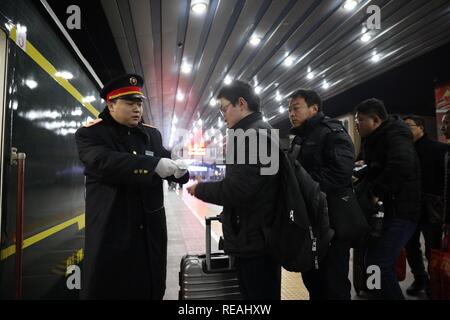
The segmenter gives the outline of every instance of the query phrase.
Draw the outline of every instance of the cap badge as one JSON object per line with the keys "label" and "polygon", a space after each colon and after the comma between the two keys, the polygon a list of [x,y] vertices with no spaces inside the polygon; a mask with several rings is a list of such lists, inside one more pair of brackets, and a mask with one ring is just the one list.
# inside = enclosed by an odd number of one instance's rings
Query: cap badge
{"label": "cap badge", "polygon": [[137,81],[138,82],[136,78],[135,77],[131,77],[129,80],[131,85],[135,85],[133,86],[137,85]]}

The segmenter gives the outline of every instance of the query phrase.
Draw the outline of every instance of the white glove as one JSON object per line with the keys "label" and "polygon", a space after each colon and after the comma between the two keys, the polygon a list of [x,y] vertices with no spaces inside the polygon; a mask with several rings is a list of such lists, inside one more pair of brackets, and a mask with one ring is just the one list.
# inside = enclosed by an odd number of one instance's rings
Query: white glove
{"label": "white glove", "polygon": [[177,167],[177,169],[174,174],[175,178],[178,179],[185,175],[187,171],[188,166],[187,165],[182,159],[179,159],[175,161],[175,163]]}
{"label": "white glove", "polygon": [[176,164],[173,160],[165,158],[161,158],[157,165],[155,169],[155,172],[162,178],[166,178],[166,177],[174,175],[176,171],[178,168]]}

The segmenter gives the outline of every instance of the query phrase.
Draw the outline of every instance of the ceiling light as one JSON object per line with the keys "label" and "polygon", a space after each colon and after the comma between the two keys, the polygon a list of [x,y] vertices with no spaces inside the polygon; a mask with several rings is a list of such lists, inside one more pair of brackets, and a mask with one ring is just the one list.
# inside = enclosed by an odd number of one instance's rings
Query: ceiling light
{"label": "ceiling light", "polygon": [[323,89],[328,89],[330,85],[329,84],[326,80],[324,80],[322,85]]}
{"label": "ceiling light", "polygon": [[233,81],[231,77],[230,76],[226,76],[224,80],[224,84],[226,85],[230,85],[232,82]]}
{"label": "ceiling light", "polygon": [[375,52],[373,52],[373,54],[371,58],[371,61],[375,63],[379,62],[381,58],[381,56]]}
{"label": "ceiling light", "polygon": [[203,122],[200,118],[197,123],[198,123],[198,126],[202,126]]}
{"label": "ceiling light", "polygon": [[211,98],[209,102],[209,103],[211,107],[215,107],[217,103],[217,100],[215,98]]}
{"label": "ceiling light", "polygon": [[314,78],[314,74],[311,72],[310,71],[307,75],[307,79],[312,80]]}
{"label": "ceiling light", "polygon": [[252,36],[249,41],[249,42],[251,45],[256,47],[257,46],[258,46],[261,41],[261,38],[256,36]]}
{"label": "ceiling light", "polygon": [[366,42],[370,41],[371,37],[368,33],[364,33],[361,37],[361,41]]}
{"label": "ceiling light", "polygon": [[256,86],[254,90],[256,94],[260,94],[262,90],[263,89],[259,86]]}
{"label": "ceiling light", "polygon": [[290,65],[291,67],[294,62],[294,58],[290,57],[288,57],[284,60],[283,64],[288,67],[289,67]]}
{"label": "ceiling light", "polygon": [[173,117],[173,121],[172,122],[173,124],[177,124],[178,122],[178,120],[175,114]]}
{"label": "ceiling light", "polygon": [[183,62],[181,66],[181,72],[185,74],[190,74],[192,70],[192,65],[189,64],[185,62]]}
{"label": "ceiling light", "polygon": [[185,95],[181,92],[179,91],[176,96],[178,102],[179,101],[183,101],[185,97]]}
{"label": "ceiling light", "polygon": [[279,108],[279,113],[281,114],[285,112],[285,108],[281,106]]}
{"label": "ceiling light", "polygon": [[358,5],[358,1],[354,0],[346,0],[343,7],[348,11],[354,10],[357,5]]}
{"label": "ceiling light", "polygon": [[281,99],[283,99],[278,90],[277,89],[276,97],[275,95],[275,100],[279,102],[283,100]]}
{"label": "ceiling light", "polygon": [[200,15],[205,13],[207,9],[208,5],[208,1],[206,0],[193,0],[191,3],[191,10],[196,14]]}

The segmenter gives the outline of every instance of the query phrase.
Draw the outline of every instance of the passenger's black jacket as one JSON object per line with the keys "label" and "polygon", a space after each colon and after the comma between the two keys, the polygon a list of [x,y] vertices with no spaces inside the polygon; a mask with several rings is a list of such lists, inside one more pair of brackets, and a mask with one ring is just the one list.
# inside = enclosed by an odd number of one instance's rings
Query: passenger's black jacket
{"label": "passenger's black jacket", "polygon": [[327,123],[328,119],[321,111],[314,116],[303,123],[300,127],[292,128],[289,132],[295,136],[293,143],[301,144],[301,150],[298,159],[310,176],[320,184],[321,190],[327,194],[353,187],[351,179],[355,160],[355,153],[353,143],[347,132],[340,126],[333,125]]}
{"label": "passenger's black jacket", "polygon": [[[75,136],[80,158],[85,167],[86,183],[86,227],[81,297],[85,299],[162,299],[165,291],[167,246],[167,233],[163,197],[162,180],[154,171],[160,158],[170,158],[170,152],[163,147],[160,132],[155,128],[140,123],[135,129],[118,124],[110,115],[106,107],[98,120],[88,126],[78,129]],[[189,174],[179,179],[168,178],[181,183],[187,182]]]}
{"label": "passenger's black jacket", "polygon": [[362,141],[361,159],[363,159],[368,166],[368,172],[366,176],[369,182],[370,188],[374,195],[379,197],[384,202],[385,212],[385,218],[389,218],[393,217],[405,219],[417,222],[420,212],[420,201],[421,197],[420,182],[420,168],[418,158],[413,143],[412,133],[403,121],[397,116],[391,116],[386,120],[373,132]]}
{"label": "passenger's black jacket", "polygon": [[419,158],[421,170],[421,186],[424,193],[442,196],[444,188],[445,154],[449,149],[448,145],[444,143],[430,139],[426,134],[414,143]]}
{"label": "passenger's black jacket", "polygon": [[[278,190],[278,175],[262,175],[260,171],[262,166],[258,164],[250,164],[226,164],[226,176],[222,181],[199,183],[196,189],[196,197],[207,202],[223,206],[222,225],[225,251],[230,254],[241,257],[254,257],[265,254],[265,241],[263,233],[263,227],[271,222],[276,211],[274,207]],[[256,112],[246,117],[236,124],[232,129],[265,129],[270,131],[271,126],[262,120],[262,113]],[[278,144],[276,154],[278,155]]]}

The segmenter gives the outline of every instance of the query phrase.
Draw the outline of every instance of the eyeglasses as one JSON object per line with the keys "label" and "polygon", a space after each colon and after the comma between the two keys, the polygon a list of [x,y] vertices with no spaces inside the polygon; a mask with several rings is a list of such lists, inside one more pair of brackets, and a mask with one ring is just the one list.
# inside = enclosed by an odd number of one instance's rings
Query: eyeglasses
{"label": "eyeglasses", "polygon": [[229,105],[232,105],[231,101],[229,104],[228,102],[228,104],[224,106],[220,106],[220,111],[223,116],[227,110]]}

